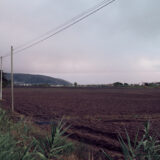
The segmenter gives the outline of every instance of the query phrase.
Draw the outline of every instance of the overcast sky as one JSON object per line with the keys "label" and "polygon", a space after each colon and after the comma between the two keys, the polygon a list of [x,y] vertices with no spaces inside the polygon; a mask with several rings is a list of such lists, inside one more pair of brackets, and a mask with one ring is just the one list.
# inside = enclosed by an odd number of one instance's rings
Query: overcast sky
{"label": "overcast sky", "polygon": [[[27,73],[49,75],[55,77],[64,79],[73,82],[77,82],[81,84],[98,83],[110,83],[118,81],[125,82],[134,83],[146,81],[160,81],[160,8],[159,10],[160,0],[117,0],[117,1],[108,6],[91,16],[61,33],[42,43],[21,53],[14,56],[14,71],[17,73]],[[4,55],[10,51],[11,44],[15,47],[30,41],[64,23],[72,18],[97,4],[101,0],[81,0],[77,1],[73,0],[0,0],[0,55]],[[10,57],[4,59],[4,71],[9,72],[10,70]]]}

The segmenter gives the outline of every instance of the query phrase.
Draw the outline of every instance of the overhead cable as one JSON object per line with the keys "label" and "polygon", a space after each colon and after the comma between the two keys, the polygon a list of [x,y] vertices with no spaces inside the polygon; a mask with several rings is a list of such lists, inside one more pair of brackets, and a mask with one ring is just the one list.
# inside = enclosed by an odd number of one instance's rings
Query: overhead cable
{"label": "overhead cable", "polygon": [[[62,25],[54,29],[54,32],[50,31],[45,34],[39,37],[42,39],[35,40],[33,43],[29,43],[28,45],[22,45],[25,47],[19,47],[20,49],[16,48],[18,49],[14,51],[14,54],[17,54],[25,50],[33,47],[34,46],[39,44],[48,39],[65,30],[69,28],[74,25],[90,16],[107,6],[117,0],[113,0],[107,1],[105,0],[103,1],[90,9],[89,9],[81,14],[73,18]],[[8,57],[11,55],[9,54],[6,55],[2,57],[6,58],[4,57]]]}

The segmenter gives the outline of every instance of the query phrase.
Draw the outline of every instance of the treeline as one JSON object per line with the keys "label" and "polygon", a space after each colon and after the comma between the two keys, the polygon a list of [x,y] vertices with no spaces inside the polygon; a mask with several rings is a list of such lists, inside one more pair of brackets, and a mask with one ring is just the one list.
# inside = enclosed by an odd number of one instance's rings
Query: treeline
{"label": "treeline", "polygon": [[138,84],[139,83],[135,84],[133,84],[118,82],[114,82],[116,83],[108,84],[97,84],[99,85],[95,84],[84,85],[80,85],[76,83],[73,84],[75,85],[71,86],[77,88],[77,87],[81,88],[79,87],[86,88],[114,88],[112,87],[116,88],[114,87],[119,88],[145,88],[149,87],[154,88],[159,88],[160,86],[160,82],[157,82],[153,83],[155,82],[150,83],[146,82]]}
{"label": "treeline", "polygon": [[160,87],[160,82],[151,82],[153,83],[144,82],[140,84],[132,84],[117,82],[116,82],[112,84],[112,86],[117,87]]}

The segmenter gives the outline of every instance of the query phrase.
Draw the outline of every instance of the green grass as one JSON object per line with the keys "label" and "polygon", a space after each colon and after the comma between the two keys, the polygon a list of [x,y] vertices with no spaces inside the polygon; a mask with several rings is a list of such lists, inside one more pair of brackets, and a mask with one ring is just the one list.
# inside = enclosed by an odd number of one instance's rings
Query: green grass
{"label": "green grass", "polygon": [[27,126],[27,125],[23,119],[22,119],[17,122],[16,123],[12,121],[4,110],[0,109],[0,160],[50,160],[54,158],[59,159],[64,155],[70,153],[70,155],[73,150],[73,145],[72,143],[67,141],[67,137],[68,136],[64,135],[68,128],[67,126],[65,129],[65,125],[62,120],[57,124],[53,123],[51,126],[51,131],[50,135],[38,138],[36,138],[30,134],[31,127]]}

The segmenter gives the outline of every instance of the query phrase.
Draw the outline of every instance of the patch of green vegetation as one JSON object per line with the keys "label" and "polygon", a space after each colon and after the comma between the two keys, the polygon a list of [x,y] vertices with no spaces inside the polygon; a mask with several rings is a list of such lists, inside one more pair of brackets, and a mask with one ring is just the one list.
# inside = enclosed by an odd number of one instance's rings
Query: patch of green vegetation
{"label": "patch of green vegetation", "polygon": [[12,121],[4,110],[0,109],[0,159],[7,160],[50,160],[54,158],[58,159],[64,155],[71,154],[73,150],[73,144],[67,140],[67,135],[65,135],[66,131],[67,131],[68,127],[65,128],[65,124],[61,120],[58,124],[54,123],[51,126],[51,134],[47,136],[39,138],[34,137],[30,134],[31,130],[31,129],[22,119],[16,123]]}
{"label": "patch of green vegetation", "polygon": [[[119,135],[119,139],[118,137],[120,143],[124,159],[125,160],[159,160],[160,158],[160,142],[158,138],[150,133],[150,124],[148,121],[144,126],[144,133],[141,139],[139,140],[138,141],[139,135],[139,130],[136,135],[133,143],[127,131],[126,132],[127,142],[123,139],[121,135]],[[108,160],[112,160],[112,159],[109,155],[104,152],[105,155]]]}
{"label": "patch of green vegetation", "polygon": [[68,127],[66,128],[64,128],[64,124],[65,125],[61,120],[57,126],[53,123],[51,128],[51,132],[50,136],[48,136],[44,138],[35,139],[35,143],[37,147],[37,153],[42,159],[46,160],[54,158],[58,158],[60,156],[64,155],[71,154],[73,150],[73,146],[71,142],[66,143],[67,141],[67,137],[69,136],[65,136],[64,133],[67,131]]}

